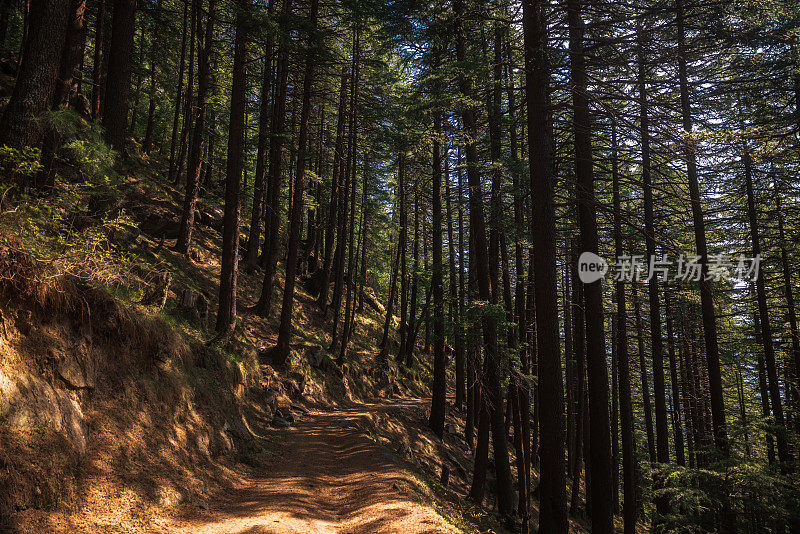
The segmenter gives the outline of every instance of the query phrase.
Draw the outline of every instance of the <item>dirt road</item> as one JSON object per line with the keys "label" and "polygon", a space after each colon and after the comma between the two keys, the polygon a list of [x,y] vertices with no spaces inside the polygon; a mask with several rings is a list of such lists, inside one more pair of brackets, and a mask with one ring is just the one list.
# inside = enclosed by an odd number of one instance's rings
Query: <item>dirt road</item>
{"label": "dirt road", "polygon": [[271,534],[286,533],[319,534],[430,533],[459,532],[431,508],[416,502],[409,490],[411,477],[391,456],[362,433],[355,425],[370,412],[393,409],[404,402],[417,405],[420,401],[392,401],[392,404],[371,404],[330,412],[310,412],[285,433],[261,476],[209,501],[209,510],[195,509],[172,521],[162,532],[172,534]]}

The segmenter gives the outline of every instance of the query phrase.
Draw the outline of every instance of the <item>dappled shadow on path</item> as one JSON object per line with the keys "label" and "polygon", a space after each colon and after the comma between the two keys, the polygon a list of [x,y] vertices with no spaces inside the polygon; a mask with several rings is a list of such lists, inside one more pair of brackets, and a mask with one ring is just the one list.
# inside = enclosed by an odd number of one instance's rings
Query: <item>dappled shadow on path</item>
{"label": "dappled shadow on path", "polygon": [[384,532],[431,533],[456,531],[433,510],[415,502],[410,490],[414,483],[409,474],[398,465],[393,457],[360,432],[359,422],[371,413],[392,411],[419,402],[395,399],[391,403],[365,404],[329,412],[312,412],[286,433],[261,475],[211,500],[209,511],[192,509],[184,512],[166,532],[252,534],[275,533],[336,533],[363,534]]}

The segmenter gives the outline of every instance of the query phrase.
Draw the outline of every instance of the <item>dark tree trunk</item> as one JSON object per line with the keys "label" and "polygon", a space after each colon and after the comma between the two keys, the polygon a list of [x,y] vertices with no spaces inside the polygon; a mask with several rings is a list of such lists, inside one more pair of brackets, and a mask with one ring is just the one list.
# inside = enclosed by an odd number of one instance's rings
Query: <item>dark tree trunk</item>
{"label": "dark tree trunk", "polygon": [[[154,34],[152,38],[151,57],[150,96],[146,129],[145,135],[142,148],[145,153],[149,153],[152,148],[155,119],[158,73],[157,57],[159,52],[162,0],[158,0],[155,7],[153,16]],[[200,17],[201,10],[198,10],[198,17]],[[206,42],[206,48],[211,46]]]}
{"label": "dark tree trunk", "polygon": [[350,87],[351,85],[348,122],[348,134],[346,156],[344,164],[344,181],[340,185],[340,198],[337,216],[337,240],[334,258],[334,288],[332,297],[333,315],[331,351],[335,350],[338,343],[338,326],[342,297],[344,293],[344,278],[347,248],[347,220],[349,193],[355,160],[357,132],[357,118],[359,55],[358,36],[355,30],[353,34],[351,77]]}
{"label": "dark tree trunk", "polygon": [[[251,270],[255,268],[258,261],[258,257],[261,233],[261,221],[264,209],[264,203],[267,168],[267,160],[270,135],[269,129],[270,117],[270,93],[273,75],[272,63],[273,43],[273,37],[271,32],[267,38],[261,84],[259,109],[258,138],[255,173],[253,181],[253,201],[247,245],[247,254],[246,263],[247,269]],[[275,0],[269,2],[268,12],[271,17],[274,10]]]}
{"label": "dark tree trunk", "polygon": [[355,313],[359,314],[363,312],[364,294],[364,289],[367,277],[367,252],[369,248],[368,234],[369,214],[369,161],[365,156],[364,169],[364,174],[362,178],[362,187],[361,232],[360,242],[358,248],[361,252],[361,259],[359,279],[359,286],[357,291],[358,299],[358,305]]}
{"label": "dark tree trunk", "polygon": [[92,97],[91,106],[92,118],[96,121],[100,121],[101,97],[103,85],[103,65],[106,0],[98,0],[95,18],[95,31],[92,78]]}
{"label": "dark tree trunk", "polygon": [[[663,364],[663,343],[661,331],[660,291],[658,285],[658,275],[651,274],[648,281],[648,290],[653,378],[653,390],[655,410],[656,459],[660,463],[669,463],[669,437],[667,427],[667,419],[665,383]],[[645,45],[647,38],[639,22],[637,40],[640,128],[642,163],[642,177],[644,200],[646,254],[647,258],[656,258],[656,244],[650,146],[648,97],[646,89],[647,85],[647,71]],[[656,500],[660,514],[665,512],[663,500]]]}
{"label": "dark tree trunk", "polygon": [[188,34],[187,27],[189,12],[189,1],[185,1],[184,6],[183,13],[181,51],[179,67],[178,82],[175,98],[175,102],[174,106],[175,110],[172,127],[169,163],[168,180],[172,183],[175,179],[175,174],[177,171],[176,148],[178,140],[178,135],[180,120],[181,105],[183,100],[183,85]]}
{"label": "dark tree trunk", "polygon": [[400,300],[399,335],[400,355],[404,352],[407,339],[408,293],[407,288],[408,283],[406,250],[408,237],[407,222],[407,205],[405,191],[405,154],[401,152],[398,159],[398,188],[400,191],[400,203],[399,240],[398,240],[400,263]]}
{"label": "dark tree trunk", "polygon": [[[348,90],[347,68],[345,64],[342,69],[337,120],[337,128],[334,151],[331,187],[331,195],[325,233],[325,243],[320,290],[318,302],[323,312],[327,314],[329,288],[332,265],[336,224],[336,217],[338,212],[339,186],[341,179],[342,153],[346,120],[346,109]],[[381,343],[382,352],[386,345]],[[385,335],[389,332],[385,328]]]}
{"label": "dark tree trunk", "polygon": [[[498,509],[501,516],[510,514],[514,508],[514,494],[501,406],[500,363],[498,351],[497,319],[490,314],[486,314],[482,318],[484,344],[485,374],[484,406],[491,407],[490,422],[497,480]],[[489,263],[487,252],[487,235],[476,141],[477,125],[474,107],[468,106],[462,109],[462,123],[471,140],[465,146],[469,191],[470,219],[472,233],[472,248],[475,252],[474,256],[479,300],[490,301],[491,297]],[[456,52],[458,62],[464,62],[466,58],[466,42],[463,18],[464,14],[463,0],[456,0],[453,6],[457,27]],[[458,80],[459,91],[469,101],[472,91],[471,81],[461,73]]]}
{"label": "dark tree trunk", "polygon": [[531,228],[534,253],[532,259],[535,284],[535,320],[538,355],[537,360],[540,442],[539,531],[560,534],[568,532],[565,492],[563,416],[563,388],[558,318],[556,260],[556,236],[554,214],[554,178],[552,132],[550,110],[550,76],[547,47],[546,2],[539,0],[524,0],[523,5],[523,23],[526,69],[526,85],[528,140],[532,206]]}
{"label": "dark tree trunk", "polygon": [[567,375],[567,382],[572,384],[574,434],[570,457],[572,469],[571,492],[569,511],[571,516],[577,516],[580,503],[580,481],[582,469],[582,464],[587,463],[583,447],[585,436],[590,430],[584,426],[583,414],[585,410],[586,376],[586,355],[585,318],[583,306],[584,297],[582,284],[578,277],[577,264],[578,254],[578,246],[574,238],[570,245],[571,255],[570,263],[572,267],[571,271],[572,285],[571,313],[572,321],[572,346],[574,353],[574,358],[572,368],[572,376]]}
{"label": "dark tree trunk", "polygon": [[128,98],[130,89],[131,67],[133,53],[137,4],[137,0],[117,0],[114,4],[111,38],[102,122],[106,132],[106,138],[110,145],[118,150],[122,150],[125,144],[128,113]]}
{"label": "dark tree trunk", "polygon": [[[765,369],[765,365],[763,353],[759,352],[757,359],[759,394],[761,406],[762,417],[766,420],[770,418],[770,402]],[[772,466],[775,462],[775,449],[774,445],[773,432],[769,430],[766,433],[766,444],[768,465]],[[761,332],[759,315],[757,311],[754,314],[754,336],[756,345],[762,345],[761,340]]]}
{"label": "dark tree trunk", "polygon": [[352,312],[353,308],[353,279],[355,268],[354,256],[355,254],[355,223],[356,201],[357,167],[357,134],[353,136],[352,158],[352,174],[350,180],[350,207],[349,230],[348,261],[347,265],[346,282],[347,291],[345,301],[345,310],[340,347],[340,353],[337,362],[341,365],[344,363],[348,345],[353,316]]}
{"label": "dark tree trunk", "polygon": [[[185,169],[187,148],[189,143],[192,129],[192,117],[194,110],[193,105],[195,70],[196,46],[196,36],[200,29],[197,23],[197,12],[193,4],[190,14],[189,49],[187,80],[187,87],[185,93],[183,122],[180,135],[177,160],[175,163],[174,174],[172,178],[172,182],[175,187],[179,186],[182,180]],[[246,136],[246,122],[244,128]]]}
{"label": "dark tree trunk", "polygon": [[676,363],[674,333],[670,302],[670,292],[668,288],[664,293],[664,303],[666,319],[667,339],[668,351],[670,370],[670,377],[672,397],[672,407],[673,429],[674,445],[677,465],[686,466],[683,434],[682,413],[680,402],[678,375]]}
{"label": "dark tree trunk", "polygon": [[[52,110],[59,110],[68,104],[73,85],[76,69],[79,65],[81,57],[81,37],[83,33],[86,0],[71,0],[68,15],[68,24],[65,43],[62,53],[60,69],[53,96],[52,105]],[[51,189],[55,186],[55,155],[61,145],[61,135],[55,128],[49,127],[45,133],[41,156],[42,169],[37,177],[37,187]]]}
{"label": "dark tree trunk", "polygon": [[466,393],[465,359],[459,300],[459,280],[456,273],[456,259],[452,204],[450,181],[449,160],[449,149],[445,146],[444,155],[444,170],[447,229],[448,233],[449,261],[450,322],[452,330],[452,339],[455,369],[455,407],[459,410],[463,410]]}
{"label": "dark tree trunk", "polygon": [[640,304],[637,287],[633,284],[632,293],[638,349],[638,356],[640,369],[641,385],[641,391],[645,421],[649,459],[651,463],[656,461],[655,439],[653,421],[651,402],[649,383],[645,356],[644,331],[640,308]]}
{"label": "dark tree trunk", "polygon": [[[195,129],[189,153],[189,162],[187,170],[187,179],[179,234],[176,246],[176,251],[185,254],[189,251],[196,213],[196,203],[199,192],[202,166],[202,157],[205,134],[205,124],[207,108],[207,96],[209,88],[209,76],[211,64],[211,49],[213,45],[214,24],[216,0],[209,0],[206,32],[202,49],[198,51],[198,85],[197,104],[195,112]],[[202,13],[202,0],[195,0],[195,8],[199,25],[200,13]]]}
{"label": "dark tree trunk", "polygon": [[293,200],[289,223],[289,236],[285,268],[286,276],[276,350],[274,361],[279,365],[284,364],[289,354],[289,344],[292,333],[292,319],[295,279],[303,219],[303,197],[305,186],[306,149],[311,108],[311,93],[314,79],[317,45],[316,31],[319,1],[312,0],[308,22],[308,30],[305,69],[303,82],[302,105],[298,143],[298,157],[296,170]]}
{"label": "dark tree trunk", "polygon": [[[520,423],[520,441],[518,445],[515,429],[515,446],[517,457],[523,458],[523,470],[518,472],[519,484],[519,495],[518,512],[522,520],[522,533],[527,534],[529,527],[529,512],[531,448],[530,443],[531,430],[530,425],[530,349],[528,335],[528,323],[525,310],[526,304],[525,279],[525,264],[522,241],[518,236],[515,242],[515,258],[516,278],[514,315],[520,347],[521,377],[517,384],[517,406]],[[511,161],[516,165],[519,163],[517,133],[515,118],[516,101],[514,76],[507,70],[508,86],[509,145]],[[515,192],[513,204],[515,224],[519,230],[525,228],[525,220],[521,178],[515,169],[511,174]],[[509,65],[514,60],[509,56]]]}
{"label": "dark tree trunk", "polygon": [[[788,468],[789,454],[783,410],[780,394],[780,385],[778,379],[777,370],[765,284],[763,275],[759,274],[755,281],[757,301],[764,355],[772,413],[775,420],[778,458],[781,463],[781,470],[785,472]],[[761,251],[759,227],[754,198],[752,161],[749,150],[745,145],[743,157],[749,224],[751,237],[753,257],[760,257]]]}
{"label": "dark tree trunk", "polygon": [[[695,237],[695,243],[701,263],[701,273],[700,292],[706,357],[708,369],[713,428],[715,444],[726,457],[730,453],[726,430],[724,401],[712,287],[706,279],[708,271],[708,257],[704,218],[700,195],[695,150],[693,146],[685,146],[685,154]],[[680,94],[683,126],[684,132],[691,133],[693,128],[687,68],[687,59],[685,39],[683,0],[676,0],[676,15],[678,46],[677,55],[678,59]]]}
{"label": "dark tree trunk", "polygon": [[[635,534],[637,518],[637,480],[636,449],[631,391],[632,385],[631,379],[628,347],[626,299],[624,281],[618,280],[615,285],[617,338],[616,347],[616,357],[618,369],[623,478],[623,524],[625,534]],[[624,253],[622,232],[618,162],[618,148],[616,124],[612,125],[612,174],[615,256],[622,257]]]}
{"label": "dark tree trunk", "polygon": [[[589,422],[589,432],[591,447],[588,454],[591,477],[590,494],[592,531],[597,534],[613,532],[613,519],[611,497],[611,469],[608,380],[606,357],[601,280],[584,285],[584,314],[586,322],[586,355]],[[582,252],[598,253],[598,237],[594,189],[591,136],[591,120],[587,92],[587,80],[583,44],[582,0],[568,0],[570,55],[574,118],[575,162],[577,185],[578,211]]]}
{"label": "dark tree trunk", "polygon": [[67,33],[70,2],[63,0],[31,0],[28,18],[28,31],[23,43],[23,54],[12,94],[0,120],[0,144],[18,149],[28,146],[38,146],[42,138],[43,131],[40,121],[42,115],[51,108],[61,65],[62,53]]}
{"label": "dark tree trunk", "polygon": [[791,346],[791,350],[793,358],[796,386],[800,389],[800,335],[798,332],[798,325],[793,294],[790,267],[787,252],[783,213],[781,207],[780,196],[776,194],[776,206],[778,217],[780,247],[781,253],[781,262],[785,296],[787,307],[787,316],[790,328]]}
{"label": "dark tree trunk", "polygon": [[[443,438],[446,413],[446,367],[447,363],[444,351],[444,301],[442,247],[442,197],[441,184],[442,180],[441,157],[441,147],[439,139],[441,132],[441,114],[437,112],[434,121],[432,193],[432,277],[431,281],[433,302],[433,338],[434,349],[432,395],[429,425],[433,431],[439,438]],[[438,67],[438,56],[435,62]]]}
{"label": "dark tree trunk", "polygon": [[[266,317],[271,310],[274,280],[276,274],[281,220],[280,211],[280,196],[282,180],[283,147],[284,143],[287,92],[288,86],[288,53],[287,44],[282,39],[277,52],[277,72],[276,83],[277,91],[273,102],[270,129],[271,134],[269,150],[269,170],[266,209],[267,214],[264,249],[265,262],[264,267],[264,277],[260,297],[255,307],[255,311],[260,315]],[[285,21],[291,10],[292,0],[283,0],[281,12]]]}
{"label": "dark tree trunk", "polygon": [[614,516],[619,514],[619,421],[618,386],[618,360],[617,337],[616,314],[612,318],[612,350],[611,393],[612,398],[611,405],[612,475],[612,503]]}
{"label": "dark tree trunk", "polygon": [[225,203],[218,314],[215,329],[220,333],[231,332],[235,326],[238,268],[240,195],[244,141],[244,122],[246,95],[246,74],[249,0],[236,0],[237,13],[235,23],[234,58],[231,94],[231,108],[229,126],[228,149],[225,188]]}
{"label": "dark tree trunk", "polygon": [[413,363],[414,353],[416,343],[417,321],[416,315],[418,295],[419,250],[420,230],[420,191],[419,180],[415,180],[414,185],[414,241],[412,249],[412,254],[413,264],[412,264],[410,297],[408,313],[406,341],[403,347],[405,349],[398,354],[398,360],[405,363],[406,367],[411,367]]}

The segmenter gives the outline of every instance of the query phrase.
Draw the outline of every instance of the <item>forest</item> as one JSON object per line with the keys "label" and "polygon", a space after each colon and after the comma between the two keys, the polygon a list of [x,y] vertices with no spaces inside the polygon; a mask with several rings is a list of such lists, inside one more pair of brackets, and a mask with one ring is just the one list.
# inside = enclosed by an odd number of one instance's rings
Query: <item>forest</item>
{"label": "forest", "polygon": [[[293,492],[280,457],[323,458],[308,440],[320,434],[340,435],[353,421],[336,415],[358,407],[377,428],[409,420],[408,468],[425,474],[436,509],[460,510],[455,532],[800,533],[800,336],[795,298],[800,279],[800,4],[792,0],[488,0],[0,0],[0,434],[0,525],[23,532],[117,532],[52,518],[86,509],[92,469],[62,466],[38,444],[82,441],[72,466],[94,462],[91,451],[124,448],[131,438],[105,402],[177,412],[185,395],[211,428],[222,428],[214,398],[243,415],[224,427],[238,453],[252,456],[267,431],[282,456],[248,468],[260,474],[252,486]],[[329,502],[311,492],[294,513],[305,518],[316,504],[339,510],[328,527],[195,524],[194,512],[182,512],[188,531],[147,525],[135,532],[447,532],[411,515],[402,525],[384,516],[356,528],[340,515],[360,501],[356,493]],[[377,506],[388,468],[363,456],[307,469],[322,477],[371,476]],[[346,391],[350,403],[313,411],[304,374]],[[33,425],[17,396],[31,406],[63,398],[58,418]],[[136,486],[126,474],[139,457],[130,452],[108,471],[123,489]],[[294,379],[290,410],[258,399]],[[82,342],[95,363],[67,365]],[[68,429],[65,402],[79,411],[81,431]],[[180,372],[190,393],[164,394]],[[257,410],[270,410],[261,436],[254,428]],[[210,507],[221,515],[235,508],[223,498]],[[162,450],[154,430],[147,451]],[[277,503],[273,512],[289,514],[289,503]],[[420,446],[439,451],[421,461]],[[27,387],[9,385],[26,375]]]}

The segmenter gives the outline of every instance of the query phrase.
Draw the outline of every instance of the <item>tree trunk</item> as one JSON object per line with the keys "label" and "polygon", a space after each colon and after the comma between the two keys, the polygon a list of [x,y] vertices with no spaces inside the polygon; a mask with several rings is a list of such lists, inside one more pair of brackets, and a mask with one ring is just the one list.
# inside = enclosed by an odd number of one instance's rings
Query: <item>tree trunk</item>
{"label": "tree trunk", "polygon": [[311,93],[315,72],[315,64],[318,47],[316,33],[319,0],[312,0],[309,15],[305,70],[304,74],[302,104],[298,142],[298,156],[294,189],[294,198],[289,223],[289,238],[287,248],[287,256],[285,266],[286,276],[276,351],[274,361],[279,365],[284,364],[289,354],[289,343],[292,333],[292,319],[295,279],[303,219],[303,196],[305,189],[306,148],[308,135],[309,119],[311,108]]}
{"label": "tree trunk", "polygon": [[[432,249],[432,275],[433,319],[433,341],[434,347],[432,395],[429,425],[433,431],[441,440],[444,436],[444,429],[446,413],[446,367],[447,363],[444,351],[444,301],[442,247],[442,198],[441,183],[442,179],[441,158],[441,147],[439,139],[441,132],[441,114],[437,111],[434,120],[432,195],[432,234],[433,238]],[[438,53],[434,61],[438,67]]]}
{"label": "tree trunk", "polygon": [[[592,531],[596,534],[613,532],[613,519],[611,497],[611,470],[608,380],[606,357],[601,279],[584,285],[584,314],[586,322],[586,355],[589,422],[589,435],[591,443],[588,466],[591,470],[590,494]],[[591,136],[591,122],[587,89],[587,80],[583,45],[584,24],[582,18],[582,0],[568,0],[569,40],[574,118],[575,160],[579,221],[582,252],[598,253],[598,237],[595,202]]]}
{"label": "tree trunk", "polygon": [[644,331],[640,308],[640,304],[637,287],[633,284],[632,293],[638,349],[638,356],[640,369],[641,385],[641,391],[647,439],[647,447],[650,463],[656,462],[655,438],[648,376],[645,358]]}
{"label": "tree trunk", "polygon": [[[65,41],[60,64],[60,69],[53,96],[52,105],[52,110],[59,110],[68,104],[73,85],[76,69],[79,65],[81,56],[81,37],[83,33],[86,0],[71,0],[68,15],[68,24]],[[45,133],[41,156],[42,169],[37,177],[37,184],[40,189],[52,189],[55,185],[55,155],[61,145],[61,135],[54,127],[47,127]]]}
{"label": "tree trunk", "polygon": [[106,0],[98,0],[95,18],[95,31],[92,78],[92,95],[91,108],[92,118],[96,121],[100,121],[101,98],[103,83],[103,67],[104,37],[106,4]]}
{"label": "tree trunk", "polygon": [[[158,67],[156,59],[158,55],[160,42],[160,32],[162,0],[158,0],[154,9],[153,21],[154,27],[154,34],[152,38],[151,58],[150,97],[146,130],[142,148],[145,153],[149,153],[152,147],[155,117],[157,94]],[[200,10],[198,10],[198,17],[200,17]],[[206,43],[207,49],[210,45]]]}
{"label": "tree trunk", "polygon": [[102,120],[106,133],[106,138],[110,145],[118,150],[123,150],[126,137],[128,110],[128,98],[130,89],[131,65],[133,55],[137,0],[117,0],[114,4],[110,50]]}
{"label": "tree trunk", "polygon": [[[572,343],[574,354],[574,361],[572,367],[573,377],[567,376],[568,384],[572,382],[573,402],[574,440],[570,457],[572,468],[571,492],[569,512],[574,517],[578,515],[578,509],[580,505],[580,481],[582,469],[582,464],[589,464],[583,447],[585,436],[590,431],[584,424],[584,418],[586,391],[586,342],[585,325],[586,319],[583,306],[584,298],[583,286],[578,277],[577,263],[578,257],[578,246],[574,237],[570,245],[570,257],[572,285]],[[588,483],[586,494],[588,501]]]}
{"label": "tree trunk", "polygon": [[[197,23],[197,13],[193,4],[190,14],[189,49],[187,80],[187,86],[185,94],[183,122],[180,135],[177,160],[174,169],[174,176],[172,176],[172,182],[175,187],[179,186],[185,170],[187,146],[189,145],[192,128],[193,100],[195,72],[196,44],[196,37],[197,33],[200,29]],[[246,122],[244,128],[246,136]]]}
{"label": "tree trunk", "polygon": [[[724,403],[712,287],[706,279],[708,271],[708,257],[704,218],[699,188],[695,149],[691,142],[686,142],[685,153],[696,246],[701,263],[701,273],[700,292],[706,357],[708,369],[712,417],[715,444],[726,457],[729,453],[729,447],[726,428]],[[687,59],[685,39],[683,0],[676,0],[676,16],[678,45],[677,54],[678,60],[680,93],[683,127],[686,134],[690,136],[693,128],[687,68]]]}
{"label": "tree trunk", "polygon": [[240,191],[244,142],[244,122],[246,95],[246,74],[249,0],[236,0],[237,13],[235,23],[234,58],[231,94],[231,103],[225,188],[225,201],[222,252],[218,311],[216,329],[220,334],[230,332],[235,328],[238,267]]}
{"label": "tree trunk", "polygon": [[683,434],[682,413],[680,402],[680,398],[678,378],[675,353],[675,344],[673,330],[673,326],[670,303],[670,292],[668,288],[664,293],[664,305],[666,318],[667,340],[670,371],[670,377],[672,397],[672,406],[673,428],[674,445],[677,465],[686,466]]}
{"label": "tree trunk", "polygon": [[[209,0],[206,32],[202,49],[198,51],[198,85],[197,104],[195,112],[195,132],[193,136],[189,154],[189,162],[187,170],[187,179],[179,234],[175,249],[180,253],[185,254],[189,251],[196,213],[196,203],[199,192],[202,163],[205,124],[207,107],[207,97],[209,86],[209,75],[211,63],[211,49],[213,45],[214,24],[216,0]],[[202,9],[202,0],[195,0],[195,8],[199,26]]]}
{"label": "tree trunk", "polygon": [[[269,170],[266,206],[267,215],[264,250],[265,263],[264,268],[264,277],[260,297],[255,307],[255,312],[264,317],[271,311],[273,287],[276,274],[281,220],[280,207],[280,198],[282,179],[283,147],[284,141],[287,92],[288,86],[288,51],[286,42],[281,40],[277,53],[277,70],[276,83],[277,91],[273,102],[270,126]],[[292,0],[283,0],[281,11],[284,21],[291,11]]]}
{"label": "tree trunk", "polygon": [[[778,379],[772,332],[767,301],[766,289],[763,275],[759,273],[755,281],[756,292],[762,339],[772,413],[775,419],[777,450],[782,472],[786,472],[788,468],[789,454],[783,410],[780,394],[780,385]],[[760,259],[761,250],[759,229],[754,197],[752,160],[747,146],[745,146],[743,157],[747,198],[747,207],[752,246],[752,256]]]}
{"label": "tree trunk", "polygon": [[[269,129],[270,115],[270,92],[273,72],[271,64],[272,60],[273,40],[271,32],[267,38],[261,84],[259,109],[258,138],[255,175],[253,181],[253,195],[252,208],[247,246],[247,254],[246,263],[247,269],[251,270],[255,268],[257,264],[261,233],[261,220],[264,209],[264,202],[267,168],[267,159],[270,135]],[[273,14],[275,2],[270,0],[268,10],[269,16]]]}
{"label": "tree trunk", "polygon": [[783,214],[781,207],[780,196],[776,194],[776,208],[778,216],[779,234],[781,257],[781,261],[788,320],[790,328],[791,348],[793,359],[796,385],[800,389],[800,335],[798,332],[798,325],[793,294],[790,268],[787,253]]}
{"label": "tree trunk", "polygon": [[[339,184],[341,180],[342,152],[344,141],[344,133],[346,121],[346,109],[348,90],[347,68],[345,64],[342,69],[337,120],[337,130],[335,142],[331,187],[331,196],[325,234],[325,244],[320,291],[318,302],[323,312],[327,313],[328,299],[336,222],[336,218],[338,211]],[[385,348],[385,342],[380,347]],[[385,335],[389,331],[385,330]]]}
{"label": "tree trunk", "polygon": [[0,119],[0,144],[19,149],[28,146],[35,147],[41,142],[43,132],[40,119],[43,114],[51,108],[62,59],[62,53],[67,33],[70,2],[63,0],[31,0],[28,18],[28,31],[23,43],[23,54],[17,77],[11,97]]}
{"label": "tree trunk", "polygon": [[526,71],[526,85],[528,140],[532,206],[531,230],[534,251],[533,265],[535,300],[535,317],[537,348],[539,423],[541,430],[540,455],[541,462],[539,492],[540,501],[539,532],[566,534],[568,526],[565,502],[563,412],[563,388],[558,317],[556,264],[556,236],[554,214],[554,179],[552,135],[550,111],[550,76],[547,47],[546,2],[539,0],[524,0],[523,5],[523,23]]}
{"label": "tree trunk", "polygon": [[[665,381],[663,365],[663,344],[661,328],[660,294],[657,275],[650,273],[648,284],[648,290],[653,378],[653,390],[655,410],[656,459],[660,463],[669,463],[669,437],[667,427],[667,414],[665,396]],[[640,22],[637,28],[638,80],[639,88],[640,133],[642,160],[642,176],[644,200],[646,255],[649,260],[656,257],[656,246],[650,149],[649,117],[648,98],[646,90],[646,60],[644,47],[646,42],[646,37]],[[657,504],[660,509],[659,513],[665,513],[663,500],[659,500]]]}
{"label": "tree trunk", "polygon": [[178,139],[178,132],[180,121],[181,104],[183,99],[183,84],[185,69],[185,59],[187,48],[187,25],[189,13],[189,1],[185,1],[184,6],[183,13],[181,51],[179,67],[178,82],[175,98],[175,109],[172,128],[170,148],[168,179],[171,183],[175,181],[175,175],[177,168],[176,153],[176,147]]}
{"label": "tree trunk", "polygon": [[[483,337],[484,341],[485,377],[484,405],[492,408],[490,422],[497,480],[498,509],[501,516],[510,514],[514,508],[514,495],[504,425],[500,403],[502,398],[500,382],[500,363],[498,351],[497,319],[489,313],[482,317]],[[487,253],[487,236],[483,205],[482,191],[476,142],[477,136],[477,124],[474,107],[467,106],[462,109],[462,124],[470,139],[465,145],[469,194],[470,218],[478,291],[479,300],[487,301],[491,299],[489,260]],[[456,50],[458,62],[466,61],[466,47],[463,0],[456,0],[453,6],[457,28]],[[459,90],[468,102],[471,97],[472,89],[471,81],[461,73],[458,78]]]}

